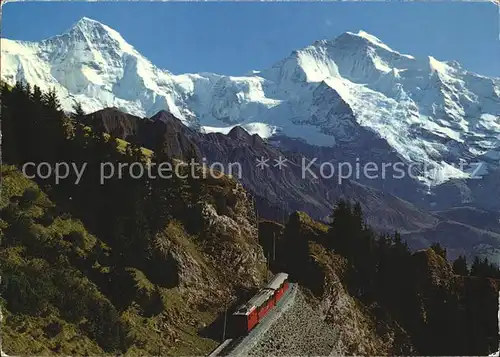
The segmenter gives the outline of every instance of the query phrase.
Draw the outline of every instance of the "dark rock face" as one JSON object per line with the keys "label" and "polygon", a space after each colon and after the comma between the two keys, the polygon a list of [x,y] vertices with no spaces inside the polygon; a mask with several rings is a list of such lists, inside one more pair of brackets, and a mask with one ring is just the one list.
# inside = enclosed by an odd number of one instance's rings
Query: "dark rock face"
{"label": "dark rock face", "polygon": [[99,128],[105,132],[117,138],[129,141],[138,134],[141,118],[128,114],[122,112],[115,108],[107,108],[86,116],[86,121],[93,126]]}
{"label": "dark rock face", "polygon": [[[466,180],[460,179],[451,180],[436,188],[435,195],[435,201],[436,209],[446,209],[458,206],[467,205],[473,206],[487,210],[500,211],[500,169],[489,168],[487,174],[476,173],[474,178]],[[471,170],[475,170],[481,168],[477,162],[475,167],[471,166]]]}
{"label": "dark rock face", "polygon": [[459,207],[455,207],[447,210],[434,212],[435,215],[458,222],[462,222],[476,228],[486,230],[500,234],[500,225],[498,212],[480,209],[468,206],[463,206]]}

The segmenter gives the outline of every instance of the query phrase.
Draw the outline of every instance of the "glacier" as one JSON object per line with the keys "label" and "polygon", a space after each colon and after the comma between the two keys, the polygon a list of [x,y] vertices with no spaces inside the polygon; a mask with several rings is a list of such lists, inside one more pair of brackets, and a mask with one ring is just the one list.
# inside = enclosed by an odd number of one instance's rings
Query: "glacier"
{"label": "glacier", "polygon": [[455,178],[469,178],[472,171],[459,165],[465,160],[484,163],[483,171],[488,173],[488,167],[497,168],[500,155],[500,79],[486,77],[467,71],[456,61],[442,62],[433,57],[417,58],[394,50],[374,36],[363,31],[345,33],[331,40],[319,40],[304,48],[292,51],[290,55],[266,69],[250,71],[244,76],[229,76],[212,73],[175,74],[157,67],[130,45],[117,31],[97,21],[84,17],[63,34],[38,42],[27,42],[1,38],[1,79],[11,85],[20,80],[47,90],[54,87],[59,96],[64,110],[70,111],[77,100],[88,113],[107,107],[114,107],[139,117],[150,117],[161,110],[167,110],[187,125],[205,132],[228,132],[236,125],[265,138],[280,135],[296,138],[317,146],[341,146],[357,140],[362,130],[368,130],[386,141],[405,162],[430,165],[432,170],[421,173],[421,180],[431,187]]}

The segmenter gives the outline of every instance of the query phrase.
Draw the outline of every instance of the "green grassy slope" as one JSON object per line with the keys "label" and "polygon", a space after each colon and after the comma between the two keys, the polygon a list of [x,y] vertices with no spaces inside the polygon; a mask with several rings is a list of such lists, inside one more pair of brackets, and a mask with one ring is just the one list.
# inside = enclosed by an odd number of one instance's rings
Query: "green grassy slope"
{"label": "green grassy slope", "polygon": [[[177,355],[198,353],[202,354],[215,346],[216,342],[199,336],[198,329],[210,323],[218,315],[214,308],[199,312],[186,306],[179,288],[165,288],[151,283],[140,269],[129,267],[110,267],[111,249],[99,239],[88,233],[81,222],[58,210],[55,206],[37,186],[14,167],[3,165],[2,178],[0,233],[3,242],[0,254],[2,282],[2,296],[1,303],[4,320],[2,328],[3,349],[7,354],[20,355],[63,354],[67,355],[106,354],[116,347],[126,351],[130,355],[157,354],[160,350],[163,354]],[[198,250],[179,222],[172,222],[165,230],[165,236],[174,239],[186,249],[198,254]],[[127,296],[127,306],[120,306],[112,301],[105,286],[113,281],[119,283],[122,294]]]}

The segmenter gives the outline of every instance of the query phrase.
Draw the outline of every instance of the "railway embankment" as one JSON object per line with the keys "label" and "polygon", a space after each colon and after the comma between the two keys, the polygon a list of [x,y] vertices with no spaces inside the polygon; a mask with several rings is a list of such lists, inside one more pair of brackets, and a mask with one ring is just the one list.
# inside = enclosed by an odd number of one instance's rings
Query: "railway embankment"
{"label": "railway embankment", "polygon": [[288,310],[294,306],[298,288],[297,284],[290,284],[290,288],[286,292],[278,303],[254,329],[248,333],[248,335],[234,341],[234,343],[225,350],[221,352],[221,355],[225,355],[233,357],[245,356],[252,355],[252,351],[257,344],[259,344],[269,330],[273,330],[277,326],[281,324],[281,318]]}
{"label": "railway embankment", "polygon": [[248,352],[248,356],[263,356],[320,355],[325,355],[340,354],[339,337],[339,330],[333,325],[325,321],[320,311],[309,303],[303,292],[298,287],[293,300],[288,308],[279,315],[279,319],[274,322],[261,336],[259,340]]}

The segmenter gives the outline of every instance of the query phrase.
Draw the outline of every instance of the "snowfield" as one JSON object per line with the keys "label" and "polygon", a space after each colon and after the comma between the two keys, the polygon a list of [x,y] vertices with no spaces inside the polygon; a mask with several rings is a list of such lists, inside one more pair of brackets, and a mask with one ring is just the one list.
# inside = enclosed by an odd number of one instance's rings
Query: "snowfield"
{"label": "snowfield", "polygon": [[[252,135],[256,134],[265,139],[266,139],[272,136],[276,133],[277,129],[276,127],[265,123],[250,123],[244,124],[242,123],[238,125],[245,129],[248,133]],[[224,134],[228,134],[236,125],[231,126],[220,127],[206,126],[202,126],[201,131],[205,133],[211,133],[216,132]]]}
{"label": "snowfield", "polygon": [[80,101],[87,113],[112,106],[135,115],[148,118],[164,108],[187,124],[208,132],[227,132],[239,124],[252,134],[257,134],[265,138],[278,134],[301,139],[318,146],[333,146],[357,140],[359,132],[367,129],[385,140],[408,163],[426,163],[433,166],[434,172],[422,173],[421,178],[432,187],[453,178],[470,176],[469,170],[457,168],[461,159],[479,160],[497,168],[500,152],[500,79],[481,76],[467,71],[456,62],[442,62],[432,57],[418,58],[397,52],[375,37],[363,31],[357,33],[347,32],[334,39],[317,41],[305,48],[296,51],[267,69],[250,71],[247,75],[239,77],[207,73],[177,75],[157,67],[128,44],[117,31],[92,19],[83,18],[64,34],[35,43],[1,39],[1,79],[10,84],[22,80],[46,90],[55,87],[65,110],[71,110],[75,101]]}

